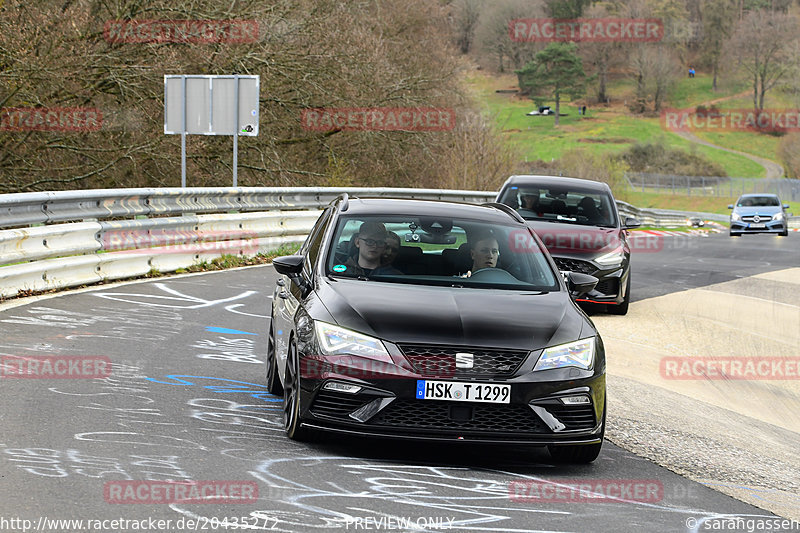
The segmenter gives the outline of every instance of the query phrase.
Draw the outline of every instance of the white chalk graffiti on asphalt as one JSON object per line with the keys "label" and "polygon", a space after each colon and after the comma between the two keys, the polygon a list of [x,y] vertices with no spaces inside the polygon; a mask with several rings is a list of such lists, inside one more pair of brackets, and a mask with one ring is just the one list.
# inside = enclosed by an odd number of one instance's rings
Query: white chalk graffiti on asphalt
{"label": "white chalk graffiti on asphalt", "polygon": [[180,457],[173,455],[129,455],[127,462],[114,457],[102,457],[88,455],[81,451],[73,449],[61,450],[46,448],[10,448],[4,450],[6,459],[26,472],[45,477],[67,477],[72,474],[93,478],[105,478],[132,480],[136,478],[155,481],[178,481],[192,478],[178,465]]}
{"label": "white chalk graffiti on asphalt", "polygon": [[201,353],[196,355],[200,359],[221,360],[235,362],[259,364],[265,364],[260,356],[256,355],[254,351],[255,343],[252,339],[244,338],[231,338],[220,336],[215,341],[202,339],[193,344],[191,347],[217,353]]}
{"label": "white chalk graffiti on asphalt", "polygon": [[[236,309],[245,305],[246,304],[232,304],[225,307],[225,311],[226,310],[232,313],[241,315],[246,316],[258,318],[271,318],[267,315],[265,315],[250,313],[248,313],[241,311],[236,310]],[[271,299],[273,295],[269,295],[268,298]]]}
{"label": "white chalk graffiti on asphalt", "polygon": [[243,299],[257,293],[257,291],[245,291],[236,296],[215,300],[209,300],[185,294],[175,289],[170,288],[164,283],[154,283],[153,286],[173,296],[133,293],[123,293],[111,292],[93,293],[94,296],[110,300],[155,307],[164,307],[178,309],[196,309],[210,307],[225,303]]}

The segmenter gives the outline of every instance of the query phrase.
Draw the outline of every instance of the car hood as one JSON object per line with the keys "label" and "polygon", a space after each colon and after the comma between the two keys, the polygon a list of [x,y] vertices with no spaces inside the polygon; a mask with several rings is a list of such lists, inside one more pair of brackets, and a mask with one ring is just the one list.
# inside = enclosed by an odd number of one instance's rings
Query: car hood
{"label": "car hood", "polygon": [[527,225],[533,229],[544,243],[550,253],[554,255],[562,255],[578,256],[582,254],[588,255],[590,259],[602,251],[611,251],[621,243],[621,230],[617,228],[612,228],[566,224],[537,221],[526,221]]}
{"label": "car hood", "polygon": [[739,207],[735,207],[733,211],[742,216],[767,215],[774,216],[776,213],[781,212],[782,208],[779,206],[743,206]]}
{"label": "car hood", "polygon": [[395,343],[445,344],[460,346],[480,346],[512,349],[533,350],[574,340],[594,333],[591,323],[573,304],[566,292],[537,293],[500,290],[436,287],[383,282],[342,279],[324,279],[319,285],[319,297],[335,321],[341,326]]}

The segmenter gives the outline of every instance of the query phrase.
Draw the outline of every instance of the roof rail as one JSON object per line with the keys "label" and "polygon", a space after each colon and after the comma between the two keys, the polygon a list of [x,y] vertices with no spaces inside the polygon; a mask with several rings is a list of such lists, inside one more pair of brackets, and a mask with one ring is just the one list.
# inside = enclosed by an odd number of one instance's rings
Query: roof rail
{"label": "roof rail", "polygon": [[342,211],[343,212],[348,210],[349,206],[349,196],[346,192],[342,194],[341,212]]}
{"label": "roof rail", "polygon": [[516,220],[521,223],[525,224],[525,221],[519,213],[508,205],[497,202],[489,202],[481,204],[482,206],[491,207],[498,209],[513,217]]}

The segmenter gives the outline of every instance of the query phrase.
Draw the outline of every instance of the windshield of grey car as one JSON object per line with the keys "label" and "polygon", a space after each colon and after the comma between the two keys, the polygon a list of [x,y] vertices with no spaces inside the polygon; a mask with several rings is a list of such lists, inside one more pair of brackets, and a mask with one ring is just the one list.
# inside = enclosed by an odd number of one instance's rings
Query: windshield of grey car
{"label": "windshield of grey car", "polygon": [[752,196],[740,198],[737,204],[737,207],[776,207],[781,205],[779,199],[773,196]]}

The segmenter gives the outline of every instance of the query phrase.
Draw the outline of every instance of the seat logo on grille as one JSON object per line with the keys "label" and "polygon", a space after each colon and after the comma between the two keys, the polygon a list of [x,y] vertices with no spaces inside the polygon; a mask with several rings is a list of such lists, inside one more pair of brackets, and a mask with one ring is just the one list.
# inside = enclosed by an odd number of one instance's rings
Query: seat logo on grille
{"label": "seat logo on grille", "polygon": [[473,368],[474,364],[474,354],[470,353],[459,352],[455,354],[456,368],[467,369]]}

